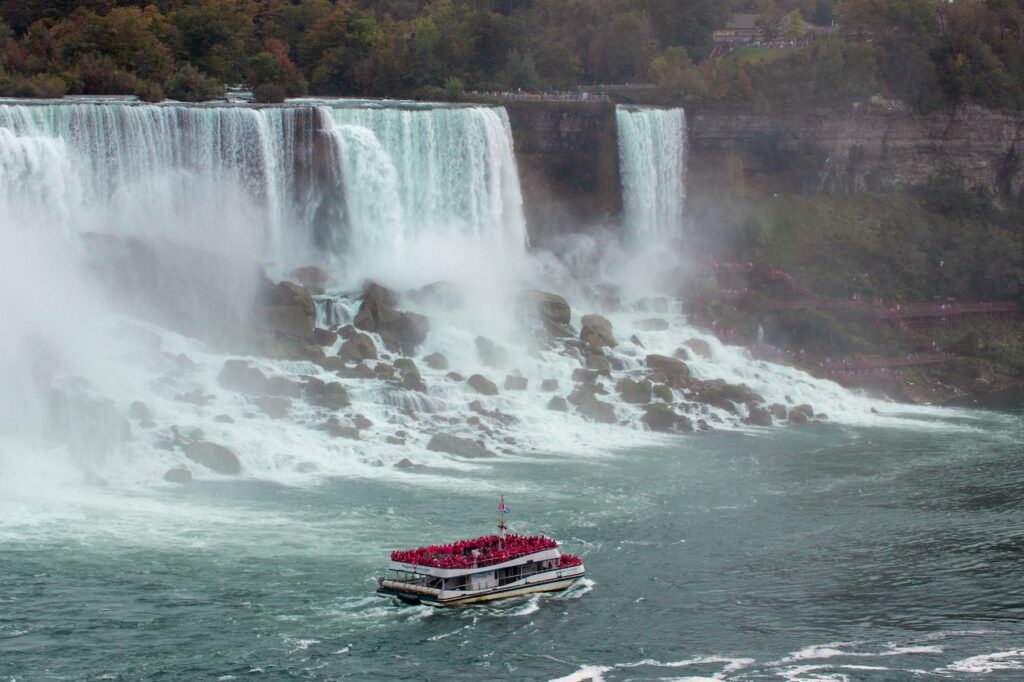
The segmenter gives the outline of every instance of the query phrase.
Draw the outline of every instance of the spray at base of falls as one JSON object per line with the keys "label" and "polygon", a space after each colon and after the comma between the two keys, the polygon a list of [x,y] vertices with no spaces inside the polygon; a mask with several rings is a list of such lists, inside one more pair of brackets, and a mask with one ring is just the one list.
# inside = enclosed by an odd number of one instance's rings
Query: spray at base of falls
{"label": "spray at base of falls", "polygon": [[[447,469],[486,470],[486,460],[463,459],[424,448],[434,432],[480,440],[502,456],[542,450],[598,457],[617,445],[665,437],[642,430],[643,407],[620,399],[614,386],[622,379],[643,380],[646,354],[672,355],[691,336],[709,344],[710,356],[687,359],[693,377],[746,383],[769,403],[809,403],[835,421],[875,420],[868,401],[790,368],[755,361],[690,326],[673,300],[646,301],[623,290],[624,305],[606,307],[590,282],[574,282],[572,327],[581,329],[580,311],[605,311],[619,343],[600,353],[609,366],[598,398],[613,423],[597,424],[577,414],[547,409],[552,397],[572,394],[588,352],[578,339],[551,340],[537,336],[519,313],[521,289],[559,289],[577,275],[542,255],[527,255],[521,197],[507,118],[502,109],[347,103],[334,109],[325,103],[298,108],[185,107],[114,104],[0,105],[0,231],[8,248],[2,261],[3,308],[14,322],[1,333],[4,420],[0,451],[9,468],[25,473],[36,453],[67,454],[69,478],[96,470],[116,485],[153,484],[172,466],[187,466],[197,478],[220,476],[185,455],[191,443],[216,443],[237,454],[243,474],[295,483],[328,476],[394,477],[443,488]],[[226,388],[219,376],[232,350],[219,350],[204,337],[128,313],[99,281],[85,256],[81,235],[94,230],[146,238],[160,237],[248,261],[271,262],[275,272],[318,261],[336,281],[317,297],[321,324],[342,327],[358,314],[356,288],[368,275],[399,291],[397,307],[427,314],[431,333],[411,354],[427,394],[401,387],[404,372],[383,333],[370,333],[377,355],[358,370],[318,359],[315,353],[249,359],[272,387],[249,393]],[[619,111],[633,125],[621,139],[637,143],[623,169],[628,222],[670,239],[682,200],[667,176],[684,170],[675,161],[676,132],[685,131],[681,112],[650,117]],[[672,406],[716,428],[743,428],[746,405],[730,409],[698,405],[676,388]],[[352,406],[324,408],[309,399],[312,387],[341,381]],[[634,166],[660,137],[669,154],[664,169]],[[484,396],[448,372],[484,376],[498,384],[498,395]],[[335,186],[305,177],[310,166],[333,158]],[[188,283],[168,276],[159,294],[167,300],[179,299]],[[333,359],[346,341],[326,335],[324,353]],[[638,323],[654,315],[664,320],[663,331],[642,331]],[[636,196],[652,186],[632,179],[640,167],[651,176],[655,194]],[[484,357],[480,335],[495,343],[494,357]],[[426,358],[436,352],[445,355],[448,369]],[[425,291],[419,288],[439,278],[450,284]],[[394,468],[406,458],[425,469]],[[321,254],[322,245],[352,250]],[[154,248],[157,265],[167,250]],[[238,278],[253,275],[239,265]]]}

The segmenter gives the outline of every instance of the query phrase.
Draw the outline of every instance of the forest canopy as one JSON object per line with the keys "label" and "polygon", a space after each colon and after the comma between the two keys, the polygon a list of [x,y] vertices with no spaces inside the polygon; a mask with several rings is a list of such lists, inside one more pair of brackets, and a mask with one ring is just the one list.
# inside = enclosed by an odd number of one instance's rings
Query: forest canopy
{"label": "forest canopy", "polygon": [[[299,95],[404,96],[452,100],[463,91],[558,90],[582,84],[655,83],[662,101],[753,102],[844,99],[880,93],[925,109],[948,103],[975,102],[994,107],[1019,108],[1024,102],[1024,0],[649,0],[0,0],[0,95],[51,97],[69,94],[134,94],[144,99],[204,100],[222,95],[226,84],[249,86],[263,102]],[[735,11],[756,14],[762,36],[790,42],[778,59],[713,59],[713,31],[725,25]],[[811,31],[835,23],[839,30]]]}

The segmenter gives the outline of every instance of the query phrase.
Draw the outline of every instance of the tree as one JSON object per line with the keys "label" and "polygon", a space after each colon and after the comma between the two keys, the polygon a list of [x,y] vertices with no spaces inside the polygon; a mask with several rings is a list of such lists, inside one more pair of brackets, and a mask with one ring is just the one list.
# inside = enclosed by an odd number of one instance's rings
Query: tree
{"label": "tree", "polygon": [[788,41],[798,41],[803,39],[807,31],[806,25],[799,11],[795,10],[786,15],[783,24],[783,32],[784,38]]}

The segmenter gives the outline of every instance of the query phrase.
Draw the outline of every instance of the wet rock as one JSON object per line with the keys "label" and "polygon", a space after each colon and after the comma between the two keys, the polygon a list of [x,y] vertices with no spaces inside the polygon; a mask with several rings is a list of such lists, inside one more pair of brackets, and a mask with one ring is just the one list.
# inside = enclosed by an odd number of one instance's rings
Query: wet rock
{"label": "wet rock", "polygon": [[412,373],[418,375],[420,374],[418,368],[413,360],[409,358],[397,358],[394,363],[394,367],[404,375]]}
{"label": "wet rock", "polygon": [[373,427],[373,422],[362,414],[356,414],[353,419],[356,428],[360,430],[368,429]]}
{"label": "wet rock", "polygon": [[736,404],[764,403],[762,396],[745,385],[738,385],[730,384],[720,379],[706,381],[692,381],[689,386],[692,390],[691,398],[696,401],[717,407],[736,415]]}
{"label": "wet rock", "polygon": [[505,366],[508,362],[508,352],[503,348],[494,342],[482,336],[478,336],[475,340],[475,344],[482,363],[488,367],[499,369]]}
{"label": "wet rock", "polygon": [[333,437],[338,438],[345,438],[353,440],[360,440],[359,429],[345,424],[341,420],[336,417],[332,417],[324,424],[323,428]]}
{"label": "wet rock", "polygon": [[382,380],[391,380],[396,378],[397,372],[394,367],[385,363],[378,363],[373,370],[373,374],[378,378]]}
{"label": "wet rock", "polygon": [[660,432],[688,432],[693,430],[692,422],[685,416],[677,414],[672,408],[663,403],[653,403],[647,407],[641,421],[653,431]]}
{"label": "wet rock", "polygon": [[425,357],[424,361],[428,367],[435,370],[442,371],[449,369],[449,363],[447,358],[439,352],[435,352]]}
{"label": "wet rock", "polygon": [[645,348],[644,344],[641,342],[638,336],[634,334],[630,337],[630,341],[635,345],[641,348]]}
{"label": "wet rock", "polygon": [[404,438],[397,436],[389,436],[385,439],[388,444],[399,445],[405,445],[406,442]]}
{"label": "wet rock", "polygon": [[574,382],[591,383],[595,382],[600,376],[597,371],[583,368],[577,368],[572,373],[571,377]]}
{"label": "wet rock", "polygon": [[652,393],[652,384],[646,380],[636,381],[626,378],[624,378],[618,381],[615,388],[624,402],[636,404],[645,404],[650,402]]}
{"label": "wet rock", "polygon": [[187,468],[183,466],[180,466],[169,469],[163,476],[163,480],[171,483],[182,484],[187,484],[191,483],[193,479],[191,471]]}
{"label": "wet rock", "polygon": [[[401,469],[407,469],[412,468],[416,465],[408,458],[402,458],[399,462],[395,464],[395,467]],[[404,441],[400,439],[395,439],[400,441],[400,443],[394,443],[397,444],[404,444]]]}
{"label": "wet rock", "polygon": [[708,342],[697,338],[692,338],[683,342],[683,346],[692,352],[697,356],[708,360],[711,356],[711,348]]}
{"label": "wet rock", "polygon": [[337,333],[339,337],[346,340],[350,338],[357,333],[356,329],[352,324],[348,324],[339,328]]}
{"label": "wet rock", "polygon": [[550,410],[564,412],[569,412],[569,405],[565,398],[559,396],[555,396],[548,402],[547,409]]}
{"label": "wet rock", "polygon": [[604,317],[600,315],[593,314],[582,316],[581,325],[580,339],[593,349],[599,350],[605,347],[613,347],[617,345],[613,332],[612,324]]}
{"label": "wet rock", "polygon": [[768,409],[772,416],[776,419],[781,421],[787,419],[787,411],[785,406],[779,403],[773,403]]}
{"label": "wet rock", "polygon": [[666,403],[671,403],[674,398],[672,390],[668,385],[662,383],[660,384],[656,384],[652,386],[652,393],[653,395]]}
{"label": "wet rock", "polygon": [[448,434],[438,433],[431,437],[426,449],[437,452],[442,452],[468,458],[492,457],[497,455],[474,440]]}
{"label": "wet rock", "polygon": [[688,385],[690,376],[689,369],[687,365],[682,361],[678,359],[656,354],[646,356],[645,361],[648,367],[664,376],[666,380],[662,381],[673,388],[682,388]]}
{"label": "wet rock", "polygon": [[306,401],[310,404],[315,406],[333,410],[338,410],[346,407],[350,404],[347,392],[339,382],[326,382],[314,377],[308,377],[304,389]]}
{"label": "wet rock", "polygon": [[293,280],[310,289],[324,290],[332,281],[330,275],[324,270],[316,266],[305,266],[293,270],[289,275]]}
{"label": "wet rock", "polygon": [[745,421],[751,425],[767,427],[773,425],[772,415],[768,410],[755,404],[748,405],[748,416]]}
{"label": "wet rock", "polygon": [[493,396],[498,394],[498,388],[493,382],[479,374],[475,374],[469,378],[467,383],[479,393],[483,395]]}
{"label": "wet rock", "polygon": [[521,391],[527,390],[528,386],[528,379],[519,376],[509,375],[505,377],[504,386],[504,390]]}
{"label": "wet rock", "polygon": [[336,372],[345,370],[348,364],[344,359],[337,356],[326,356],[322,358],[313,359],[313,363],[328,371]]}
{"label": "wet rock", "polygon": [[339,351],[339,357],[349,361],[357,362],[367,360],[376,360],[378,356],[378,351],[372,339],[368,334],[362,333],[357,333],[344,341]]}
{"label": "wet rock", "polygon": [[241,473],[241,464],[236,454],[228,448],[216,443],[205,441],[191,442],[184,446],[184,453],[187,458],[216,472],[227,475],[234,475]]}
{"label": "wet rock", "polygon": [[416,373],[408,373],[403,376],[400,384],[401,388],[408,390],[426,394],[428,390],[427,386],[418,372]]}
{"label": "wet rock", "polygon": [[460,383],[466,381],[465,377],[461,374],[457,372],[453,371],[447,374],[446,376],[449,380]]}
{"label": "wet rock", "polygon": [[262,306],[257,313],[262,326],[276,336],[296,340],[313,343],[314,337],[316,308],[312,297],[306,289],[292,282],[283,281],[266,289],[262,295]]}
{"label": "wet rock", "polygon": [[809,419],[814,418],[815,413],[812,407],[808,404],[801,404],[792,408],[791,413],[797,412],[802,413]]}
{"label": "wet rock", "polygon": [[229,359],[225,363],[218,377],[218,383],[224,388],[232,391],[254,395],[259,395],[265,390],[266,378],[262,371],[255,367],[245,360]]}
{"label": "wet rock", "polygon": [[589,353],[586,358],[586,368],[592,370],[603,376],[610,377],[611,373],[611,366],[608,360],[603,354],[597,353]]}
{"label": "wet rock", "polygon": [[789,412],[789,422],[792,424],[799,425],[808,423],[814,416],[814,410],[810,405],[804,404],[793,407]]}
{"label": "wet rock", "polygon": [[235,421],[231,416],[224,414],[215,416],[214,420],[219,423],[233,424]]}
{"label": "wet rock", "polygon": [[354,327],[379,334],[389,348],[410,354],[414,353],[416,347],[425,340],[429,330],[429,322],[425,316],[410,312],[400,311],[394,308],[397,304],[397,296],[394,292],[373,283],[368,283],[364,288],[363,300],[354,321]]}
{"label": "wet rock", "polygon": [[577,406],[578,412],[586,418],[599,423],[614,424],[617,420],[614,408],[611,404],[595,399],[585,402]]}
{"label": "wet rock", "polygon": [[129,407],[128,414],[130,418],[140,422],[140,425],[147,428],[155,425],[152,412],[148,405],[141,401],[133,401]]}
{"label": "wet rock", "polygon": [[277,396],[258,396],[253,401],[256,406],[267,415],[273,419],[282,419],[287,416],[291,406],[291,401],[286,398]]}
{"label": "wet rock", "polygon": [[337,340],[338,334],[335,332],[320,328],[314,328],[314,343],[320,346],[331,347]]}
{"label": "wet rock", "polygon": [[546,392],[553,392],[558,390],[559,386],[558,380],[554,379],[544,379],[541,384],[541,391]]}
{"label": "wet rock", "polygon": [[553,293],[536,290],[525,290],[520,296],[520,305],[526,316],[538,320],[545,333],[549,336],[555,338],[563,338],[575,336],[571,326],[571,309],[565,298]]}
{"label": "wet rock", "polygon": [[669,323],[665,320],[661,318],[649,318],[640,321],[635,324],[636,328],[645,331],[665,331],[669,329]]}

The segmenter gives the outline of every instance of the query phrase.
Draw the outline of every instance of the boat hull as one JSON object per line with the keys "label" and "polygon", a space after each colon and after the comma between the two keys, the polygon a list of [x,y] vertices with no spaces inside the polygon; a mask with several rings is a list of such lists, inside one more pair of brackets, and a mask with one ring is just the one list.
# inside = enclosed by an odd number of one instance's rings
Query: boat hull
{"label": "boat hull", "polygon": [[556,576],[546,580],[506,586],[502,588],[482,590],[471,592],[461,592],[451,591],[436,595],[429,595],[383,586],[376,591],[380,596],[396,598],[406,604],[419,604],[437,607],[453,607],[494,601],[536,593],[561,591],[569,588],[577,581],[585,576],[585,570],[568,575]]}

